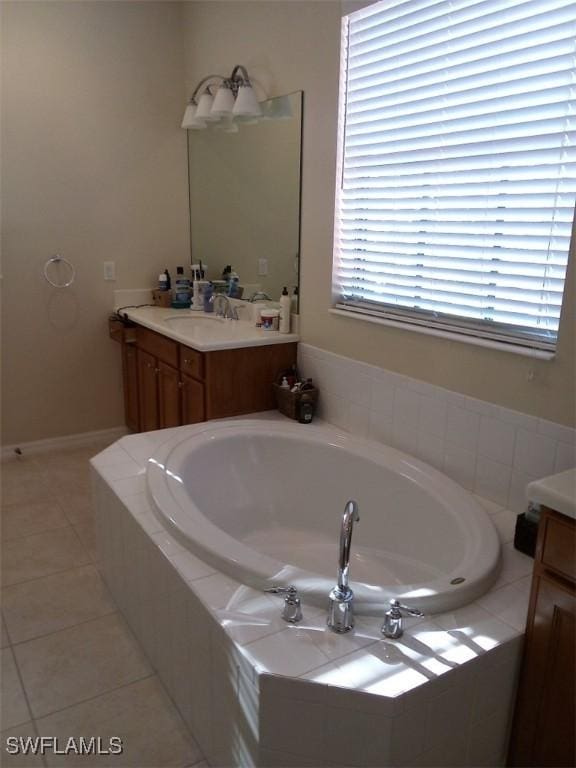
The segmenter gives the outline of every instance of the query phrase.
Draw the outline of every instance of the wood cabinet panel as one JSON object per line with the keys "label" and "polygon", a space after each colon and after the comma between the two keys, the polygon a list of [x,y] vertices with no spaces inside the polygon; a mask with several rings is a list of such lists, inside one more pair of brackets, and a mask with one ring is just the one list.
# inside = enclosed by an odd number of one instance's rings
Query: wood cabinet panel
{"label": "wood cabinet panel", "polygon": [[137,327],[137,342],[138,348],[146,352],[164,362],[176,368],[178,367],[178,344],[175,340],[170,339],[141,326]]}
{"label": "wood cabinet panel", "polygon": [[204,357],[202,353],[180,344],[180,369],[183,373],[199,380],[204,379]]}
{"label": "wood cabinet panel", "polygon": [[[297,344],[293,343],[213,351],[202,353],[141,326],[129,329],[135,336],[135,346],[123,344],[123,357],[125,416],[127,425],[132,429],[144,431],[268,410],[276,407],[272,386],[280,371],[289,368],[296,362]],[[120,329],[115,325],[111,331],[116,339],[120,337]]]}
{"label": "wood cabinet panel", "polygon": [[138,374],[137,350],[134,344],[122,343],[122,360],[124,391],[124,399],[125,421],[127,427],[135,432],[139,430]]}
{"label": "wood cabinet panel", "polygon": [[139,426],[140,431],[147,431],[154,430],[159,428],[159,423],[157,389],[157,367],[155,357],[140,349],[137,350],[138,376]]}
{"label": "wood cabinet panel", "polygon": [[575,702],[576,698],[576,587],[574,581],[556,573],[566,571],[566,552],[572,551],[576,540],[576,525],[573,521],[543,507],[543,515],[540,523],[523,661],[510,747],[510,764],[514,766],[570,767],[576,764]]}
{"label": "wood cabinet panel", "polygon": [[184,374],[181,374],[181,424],[189,424],[201,422],[205,420],[204,384]]}
{"label": "wood cabinet panel", "polygon": [[219,418],[272,409],[276,408],[272,385],[280,371],[289,367],[296,362],[296,343],[283,344],[208,352],[205,357],[206,377],[206,419]]}
{"label": "wood cabinet panel", "polygon": [[543,551],[541,556],[544,564],[571,579],[576,579],[576,554],[575,539],[572,528],[569,522],[558,515],[554,516],[549,514],[544,517],[545,528],[543,536]]}
{"label": "wood cabinet panel", "polygon": [[158,360],[158,404],[159,426],[160,429],[178,426],[181,424],[180,405],[180,379],[178,370]]}

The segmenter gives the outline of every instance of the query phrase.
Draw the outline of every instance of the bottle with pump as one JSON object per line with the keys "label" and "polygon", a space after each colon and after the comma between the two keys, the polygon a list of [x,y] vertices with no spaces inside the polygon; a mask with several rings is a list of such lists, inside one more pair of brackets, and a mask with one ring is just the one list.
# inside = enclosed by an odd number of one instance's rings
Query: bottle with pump
{"label": "bottle with pump", "polygon": [[280,311],[279,332],[285,334],[290,333],[290,323],[291,301],[290,297],[288,293],[287,287],[284,287],[280,298]]}
{"label": "bottle with pump", "polygon": [[171,288],[171,278],[168,269],[165,269],[164,275],[165,273],[166,279],[165,290],[170,290]]}
{"label": "bottle with pump", "polygon": [[214,305],[212,301],[213,291],[213,286],[212,282],[208,282],[204,287],[203,294],[203,309],[205,313],[212,313],[214,310]]}
{"label": "bottle with pump", "polygon": [[298,305],[299,291],[298,286],[295,286],[293,292],[291,299],[291,314],[298,314]]}
{"label": "bottle with pump", "polygon": [[179,307],[190,307],[190,280],[184,276],[184,271],[183,267],[177,267],[177,275],[175,281],[175,286],[173,292],[173,304]]}

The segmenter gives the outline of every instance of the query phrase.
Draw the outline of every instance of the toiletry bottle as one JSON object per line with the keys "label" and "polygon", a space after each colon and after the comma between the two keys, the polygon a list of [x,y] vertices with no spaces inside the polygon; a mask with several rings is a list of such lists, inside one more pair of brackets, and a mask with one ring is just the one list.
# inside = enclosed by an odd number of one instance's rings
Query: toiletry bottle
{"label": "toiletry bottle", "polygon": [[184,271],[183,267],[177,267],[177,274],[175,282],[174,294],[174,302],[180,306],[190,306],[190,280],[184,276]]}
{"label": "toiletry bottle", "polygon": [[280,333],[286,334],[290,332],[290,321],[291,301],[288,292],[287,287],[284,287],[280,298],[280,312],[279,329]]}
{"label": "toiletry bottle", "polygon": [[213,295],[213,286],[211,282],[209,282],[204,286],[203,295],[203,304],[204,312],[208,313],[212,313],[214,310],[214,305],[211,300]]}
{"label": "toiletry bottle", "polygon": [[170,290],[171,288],[171,278],[168,269],[165,269],[164,275],[165,273],[166,277],[166,290]]}
{"label": "toiletry bottle", "polygon": [[295,286],[293,292],[291,299],[291,314],[298,314],[298,305],[299,291],[298,286]]}
{"label": "toiletry bottle", "polygon": [[228,289],[227,293],[230,298],[238,298],[238,290],[239,280],[238,276],[231,276],[228,285]]}
{"label": "toiletry bottle", "polygon": [[160,273],[158,277],[158,289],[161,291],[165,292],[168,290],[167,286],[167,282],[168,282],[166,273]]}

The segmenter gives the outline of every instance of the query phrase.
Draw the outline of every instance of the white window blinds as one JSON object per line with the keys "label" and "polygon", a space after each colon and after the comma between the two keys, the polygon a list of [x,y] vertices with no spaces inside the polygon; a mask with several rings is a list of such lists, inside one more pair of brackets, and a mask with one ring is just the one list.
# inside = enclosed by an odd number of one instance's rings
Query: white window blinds
{"label": "white window blinds", "polygon": [[385,0],[348,16],[343,23],[338,180],[335,233],[334,286],[337,307],[544,349],[554,349],[558,329],[576,191],[576,2],[565,0]]}

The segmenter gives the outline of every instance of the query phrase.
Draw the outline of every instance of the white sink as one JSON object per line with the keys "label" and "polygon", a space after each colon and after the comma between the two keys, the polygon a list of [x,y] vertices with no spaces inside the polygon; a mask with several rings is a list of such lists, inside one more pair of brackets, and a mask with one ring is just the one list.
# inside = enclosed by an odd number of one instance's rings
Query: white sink
{"label": "white sink", "polygon": [[213,313],[196,312],[189,310],[178,310],[168,311],[155,307],[129,309],[127,313],[131,320],[162,334],[202,351],[291,342],[297,341],[298,337],[293,334],[282,335],[277,332],[263,330],[255,327],[253,323],[246,320],[237,320],[225,319]]}

